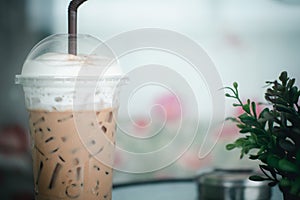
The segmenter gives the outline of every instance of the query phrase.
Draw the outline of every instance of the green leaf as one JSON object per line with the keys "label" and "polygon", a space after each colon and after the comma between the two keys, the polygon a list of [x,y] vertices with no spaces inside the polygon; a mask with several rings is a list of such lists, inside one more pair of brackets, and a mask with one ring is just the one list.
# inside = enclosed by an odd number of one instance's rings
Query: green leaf
{"label": "green leaf", "polygon": [[286,86],[286,83],[288,79],[287,73],[288,72],[284,71],[280,74],[279,79],[279,81],[280,79],[284,86],[285,84]]}
{"label": "green leaf", "polygon": [[278,168],[281,170],[286,171],[284,172],[299,173],[299,169],[298,169],[297,165],[290,161],[286,159],[283,159],[279,160],[278,164]]}
{"label": "green leaf", "polygon": [[266,86],[272,85],[274,82],[275,81],[265,81],[265,82],[267,85]]}
{"label": "green leaf", "polygon": [[235,89],[238,89],[238,84],[239,83],[235,82],[234,81],[233,86]]}
{"label": "green leaf", "polygon": [[261,181],[268,180],[268,178],[262,177],[258,175],[253,175],[249,177],[250,180],[255,181]]}
{"label": "green leaf", "polygon": [[259,165],[260,169],[263,170],[270,171],[271,168],[272,170],[272,168],[266,165]]}
{"label": "green leaf", "polygon": [[267,170],[270,174],[271,172],[272,177],[276,180],[277,180],[276,174],[276,170],[275,172],[274,168],[271,167],[266,165],[259,165],[260,168],[265,174]]}
{"label": "green leaf", "polygon": [[244,154],[248,154],[250,150],[258,148],[257,147],[257,146],[253,144],[250,143],[250,144],[245,145],[242,150],[244,153]]}
{"label": "green leaf", "polygon": [[298,103],[298,101],[294,101],[298,98],[296,97],[300,97],[298,95],[298,90],[297,86],[294,86],[290,89],[289,94],[289,100],[291,104],[296,103]]}
{"label": "green leaf", "polygon": [[249,155],[249,159],[253,160],[257,160],[259,157],[259,155]]}
{"label": "green leaf", "polygon": [[240,147],[244,146],[247,141],[246,138],[239,138],[235,141],[235,145],[238,147]]}
{"label": "green leaf", "polygon": [[227,144],[226,147],[227,150],[232,150],[237,147],[236,146],[235,144]]}
{"label": "green leaf", "polygon": [[280,85],[282,84],[277,84],[279,85],[275,85],[277,86],[273,88],[277,90],[274,91],[278,92],[276,91],[283,92],[286,90],[285,85],[286,84]]}
{"label": "green leaf", "polygon": [[280,104],[283,105],[288,106],[289,103],[288,103],[286,99],[279,97],[277,97],[275,98],[271,100],[270,100],[273,104],[280,105]]}
{"label": "green leaf", "polygon": [[241,104],[233,103],[233,106],[236,107],[243,106]]}
{"label": "green leaf", "polygon": [[295,78],[291,79],[288,81],[287,87],[290,88],[294,85],[295,81]]}
{"label": "green leaf", "polygon": [[265,95],[269,96],[269,97],[274,95],[275,94],[275,90],[274,90],[270,88],[269,87],[266,91],[266,94]]}
{"label": "green leaf", "polygon": [[239,132],[243,134],[245,133],[249,133],[252,129],[250,128],[244,127],[246,128],[242,128]]}
{"label": "green leaf", "polygon": [[268,156],[266,162],[267,160],[267,164],[272,167],[278,169],[279,167],[279,162],[280,158],[278,156],[274,155],[272,155],[272,154]]}
{"label": "green leaf", "polygon": [[257,135],[263,135],[267,132],[265,132],[264,129],[253,128],[252,127],[251,132]]}
{"label": "green leaf", "polygon": [[255,102],[252,102],[251,104],[252,112],[255,118],[257,118],[256,107],[256,106]]}
{"label": "green leaf", "polygon": [[239,116],[237,117],[240,119],[244,119],[249,118],[249,115],[246,113],[244,113]]}
{"label": "green leaf", "polygon": [[233,122],[240,122],[234,117],[228,117],[224,120],[228,121],[229,120]]}
{"label": "green leaf", "polygon": [[300,179],[298,176],[291,186],[290,193],[294,195],[298,195],[300,191]]}
{"label": "green leaf", "polygon": [[234,94],[236,94],[234,90],[230,87],[225,87],[222,89],[228,89],[229,90]]}
{"label": "green leaf", "polygon": [[295,143],[294,145],[291,141],[284,139],[279,139],[279,142],[278,143],[281,148],[288,152],[293,152],[296,148]]}
{"label": "green leaf", "polygon": [[262,161],[262,162],[267,164],[267,156],[264,152],[264,154],[260,154],[258,159]]}
{"label": "green leaf", "polygon": [[244,156],[244,152],[242,151],[241,151],[240,158],[241,160]]}
{"label": "green leaf", "polygon": [[242,124],[238,124],[236,125],[239,129],[243,129],[247,127],[246,125]]}
{"label": "green leaf", "polygon": [[249,114],[252,114],[250,112],[250,108],[249,104],[244,104],[242,107],[245,112]]}
{"label": "green leaf", "polygon": [[258,123],[256,119],[254,117],[250,116],[246,113],[243,114],[238,117],[241,121],[242,122],[250,126],[254,126],[258,125]]}
{"label": "green leaf", "polygon": [[253,134],[248,138],[248,140],[253,146],[254,144],[256,149],[256,141],[254,137],[252,136]]}
{"label": "green leaf", "polygon": [[259,116],[259,118],[263,118],[267,120],[270,119],[274,118],[273,117],[270,113],[270,112],[269,108],[264,108],[266,109],[263,109]]}
{"label": "green leaf", "polygon": [[290,107],[279,104],[274,107],[280,112],[284,112],[292,114],[294,114],[294,110],[291,108]]}
{"label": "green leaf", "polygon": [[285,129],[282,128],[277,126],[274,126],[273,129],[273,133],[276,137],[280,137],[280,138],[288,136],[287,135]]}
{"label": "green leaf", "polygon": [[288,178],[283,177],[279,182],[279,185],[282,187],[289,187],[291,184],[290,180],[286,179]]}
{"label": "green leaf", "polygon": [[290,90],[290,92],[289,90],[290,94],[294,95],[295,94],[298,92],[298,87],[297,86],[293,86]]}

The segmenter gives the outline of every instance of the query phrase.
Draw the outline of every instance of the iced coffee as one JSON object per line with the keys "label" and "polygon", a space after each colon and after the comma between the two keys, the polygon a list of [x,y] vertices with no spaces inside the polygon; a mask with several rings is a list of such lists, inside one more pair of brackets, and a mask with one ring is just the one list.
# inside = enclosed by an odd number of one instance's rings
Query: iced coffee
{"label": "iced coffee", "polygon": [[[34,48],[24,64],[22,74],[17,77],[17,82],[23,85],[25,96],[26,105],[29,112],[29,121],[32,144],[32,151],[35,191],[35,197],[39,200],[68,200],[72,199],[83,200],[100,200],[111,199],[112,179],[112,169],[115,140],[116,117],[118,105],[117,100],[118,88],[122,80],[121,73],[116,64],[107,67],[111,60],[97,55],[70,55],[63,52],[55,53],[45,47],[58,41],[64,41],[67,36],[52,36]],[[95,40],[85,36],[83,40]]]}
{"label": "iced coffee", "polygon": [[[37,199],[111,199],[112,173],[112,168],[103,163],[97,159],[97,154],[106,154],[112,157],[111,149],[107,150],[104,148],[109,147],[109,142],[114,143],[115,123],[112,119],[115,112],[113,108],[109,108],[97,111],[97,122],[101,127],[100,131],[96,131],[93,122],[88,122],[84,123],[83,128],[85,137],[89,138],[88,144],[84,144],[77,132],[76,126],[72,111],[66,111],[60,112],[56,111],[36,110],[30,110],[30,125],[31,135],[34,141],[32,150],[34,170],[34,177]],[[91,111],[83,111],[77,113],[80,117],[88,119],[93,112]],[[109,140],[108,142],[97,135],[104,134]],[[95,151],[89,151],[92,147]]]}

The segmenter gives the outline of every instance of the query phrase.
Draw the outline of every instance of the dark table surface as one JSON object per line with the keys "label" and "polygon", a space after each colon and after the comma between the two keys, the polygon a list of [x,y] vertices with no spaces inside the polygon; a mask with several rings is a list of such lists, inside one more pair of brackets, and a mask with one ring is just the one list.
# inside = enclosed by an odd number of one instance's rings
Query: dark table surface
{"label": "dark table surface", "polygon": [[[154,200],[152,199],[159,200],[198,200],[198,188],[195,179],[171,179],[167,180],[160,180],[140,182],[131,183],[123,184],[118,184],[114,186],[113,193],[113,200],[136,200],[140,199],[145,200]],[[272,196],[271,200],[281,200],[283,199],[280,192],[279,192],[278,188],[272,188]]]}

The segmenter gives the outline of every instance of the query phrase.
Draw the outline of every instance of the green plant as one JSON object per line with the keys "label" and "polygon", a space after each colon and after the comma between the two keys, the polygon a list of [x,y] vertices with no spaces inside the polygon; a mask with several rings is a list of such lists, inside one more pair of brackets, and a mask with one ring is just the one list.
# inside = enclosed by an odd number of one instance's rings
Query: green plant
{"label": "green plant", "polygon": [[258,104],[248,99],[245,104],[240,99],[237,82],[233,83],[233,87],[226,87],[230,92],[225,94],[225,96],[236,100],[238,102],[233,104],[234,107],[241,107],[243,111],[241,115],[229,119],[235,122],[240,132],[243,136],[239,138],[233,143],[226,146],[227,150],[231,150],[237,148],[241,150],[241,158],[245,155],[249,155],[249,159],[254,160],[261,160],[259,167],[265,176],[251,176],[250,179],[256,181],[269,181],[269,186],[274,186],[278,183],[280,188],[283,192],[287,192],[295,196],[300,197],[300,115],[299,98],[300,92],[295,84],[295,79],[290,79],[285,71],[280,74],[279,80],[271,81],[266,81],[268,87],[265,94],[265,99],[268,104],[259,114],[256,108]]}

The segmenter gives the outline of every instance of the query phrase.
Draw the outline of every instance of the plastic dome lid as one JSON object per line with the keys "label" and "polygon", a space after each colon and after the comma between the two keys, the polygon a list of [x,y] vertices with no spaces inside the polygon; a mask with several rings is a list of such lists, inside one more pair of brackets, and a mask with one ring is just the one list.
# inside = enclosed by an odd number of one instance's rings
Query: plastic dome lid
{"label": "plastic dome lid", "polygon": [[97,78],[95,79],[104,78],[113,78],[120,79],[123,75],[123,74],[113,53],[112,50],[99,40],[89,35],[82,35],[80,34],[76,35],[77,43],[77,55],[68,54],[69,39],[70,35],[66,34],[60,34],[56,35],[53,35],[46,38],[37,44],[30,52],[23,66],[21,75],[16,75],[16,82],[21,84],[28,79],[57,78]]}

